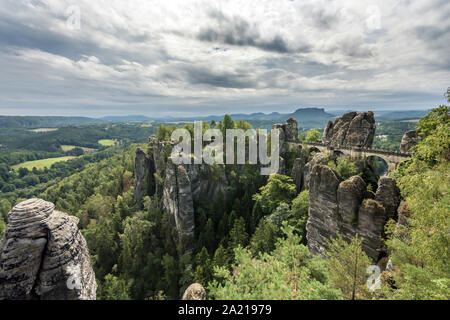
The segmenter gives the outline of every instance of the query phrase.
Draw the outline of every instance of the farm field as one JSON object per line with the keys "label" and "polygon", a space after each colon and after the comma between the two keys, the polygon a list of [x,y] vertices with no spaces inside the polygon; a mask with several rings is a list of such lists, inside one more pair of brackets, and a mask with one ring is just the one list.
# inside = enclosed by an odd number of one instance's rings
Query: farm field
{"label": "farm field", "polygon": [[41,133],[57,131],[59,129],[57,128],[39,128],[35,129],[29,130],[28,131],[36,133]]}
{"label": "farm field", "polygon": [[20,168],[28,168],[26,169],[31,170],[35,167],[38,169],[44,169],[45,167],[49,168],[55,163],[63,161],[67,161],[75,158],[77,157],[71,156],[66,156],[64,157],[50,158],[31,161],[26,162],[16,165],[12,166],[13,169],[16,170]]}
{"label": "farm field", "polygon": [[61,147],[62,151],[66,152],[72,150],[76,148],[81,148],[83,151],[88,152],[94,151],[97,149],[91,148],[83,147],[72,145],[61,145]]}
{"label": "farm field", "polygon": [[100,144],[100,145],[110,147],[108,146],[113,146],[117,143],[114,140],[110,139],[102,139],[97,142]]}

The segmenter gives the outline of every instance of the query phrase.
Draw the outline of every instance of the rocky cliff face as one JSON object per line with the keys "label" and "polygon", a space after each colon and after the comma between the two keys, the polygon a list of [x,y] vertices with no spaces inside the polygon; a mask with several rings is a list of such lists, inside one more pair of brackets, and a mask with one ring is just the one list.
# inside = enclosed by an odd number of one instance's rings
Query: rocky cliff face
{"label": "rocky cliff face", "polygon": [[190,251],[193,247],[193,243],[195,223],[195,219],[191,186],[191,182],[188,176],[186,169],[181,165],[177,166],[170,162],[167,163],[166,174],[164,182],[163,193],[163,205],[172,218],[176,229],[179,242],[183,247],[183,251]]}
{"label": "rocky cliff face", "polygon": [[296,186],[297,193],[300,193],[302,190],[307,189],[310,179],[312,169],[316,164],[320,164],[324,162],[325,156],[323,153],[316,153],[309,162],[307,156],[303,154],[301,157],[295,159],[292,170],[292,178]]}
{"label": "rocky cliff face", "polygon": [[401,141],[400,150],[401,153],[407,153],[412,147],[416,145],[419,139],[419,137],[418,133],[414,130],[410,131],[407,131],[403,136]]}
{"label": "rocky cliff face", "polygon": [[312,254],[320,254],[327,246],[327,241],[340,233],[343,238],[349,240],[357,234],[362,238],[363,249],[373,261],[378,261],[384,253],[383,243],[382,239],[384,235],[384,226],[388,219],[397,217],[397,208],[400,202],[400,193],[393,178],[383,177],[379,180],[378,187],[375,194],[368,191],[366,184],[360,176],[354,176],[345,181],[332,169],[324,165],[315,165],[312,170],[310,181],[310,200],[309,215],[306,227],[308,246]]}
{"label": "rocky cliff face", "polygon": [[286,169],[286,162],[287,152],[292,148],[302,148],[299,144],[298,137],[298,126],[297,121],[293,118],[289,118],[285,124],[274,124],[271,129],[279,129],[279,149],[280,157],[279,168],[278,173],[285,174]]}
{"label": "rocky cliff face", "polygon": [[97,286],[94,273],[90,263],[88,248],[84,239],[77,227],[78,220],[77,218],[55,210],[53,204],[39,199],[30,199],[15,206],[8,214],[8,223],[5,235],[0,248],[0,299],[17,299],[66,300],[95,300]]}
{"label": "rocky cliff face", "polygon": [[148,176],[150,169],[150,162],[145,152],[141,149],[137,147],[136,152],[134,170],[135,176],[134,195],[134,199],[136,202],[140,200],[146,189],[149,177]]}
{"label": "rocky cliff face", "polygon": [[[351,112],[339,117],[333,122],[329,121],[323,133],[323,142],[331,146],[338,147],[352,147],[371,148],[375,133],[375,121],[373,113],[369,111],[366,113]],[[316,164],[324,164],[324,155],[318,152],[309,162],[307,156],[303,155],[295,160],[292,170],[292,177],[297,189],[297,193],[305,189],[309,182],[312,169]],[[361,173],[367,165],[364,161],[356,161],[355,164]]]}
{"label": "rocky cliff face", "polygon": [[275,128],[280,129],[280,148],[281,150],[281,145],[285,142],[298,142],[298,126],[297,121],[293,118],[289,118],[286,122],[285,124],[275,124],[271,127],[274,129]]}
{"label": "rocky cliff face", "polygon": [[375,120],[373,112],[369,111],[364,113],[350,112],[339,117],[333,122],[329,121],[323,133],[323,142],[331,146],[350,147],[371,148],[375,134]]}
{"label": "rocky cliff face", "polygon": [[[225,173],[225,169],[223,165],[212,166],[205,164],[189,164],[175,165],[170,158],[170,154],[173,143],[166,141],[160,141],[155,138],[150,138],[148,152],[147,154],[140,149],[136,149],[135,168],[135,200],[139,201],[142,197],[147,195],[152,196],[156,194],[162,201],[165,210],[171,218],[176,234],[176,241],[181,245],[183,252],[190,252],[194,246],[193,242],[195,223],[194,200],[205,197],[215,202],[221,192],[224,197],[228,184]],[[163,183],[157,181],[155,175],[162,178]]]}

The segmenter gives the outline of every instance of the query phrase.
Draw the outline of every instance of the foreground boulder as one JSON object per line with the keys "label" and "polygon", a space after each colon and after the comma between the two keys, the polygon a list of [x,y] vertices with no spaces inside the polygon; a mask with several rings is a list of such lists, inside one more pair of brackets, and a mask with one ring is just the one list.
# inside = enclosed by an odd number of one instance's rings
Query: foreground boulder
{"label": "foreground boulder", "polygon": [[53,204],[40,199],[30,199],[15,206],[8,214],[8,223],[5,235],[0,248],[0,299],[21,299],[28,300],[32,299],[49,300],[95,300],[97,286],[94,273],[90,263],[89,252],[85,241],[77,226],[78,218],[66,214],[55,210]]}
{"label": "foreground boulder", "polygon": [[201,284],[197,283],[193,283],[186,289],[183,295],[182,300],[205,300],[206,296],[206,292],[204,288]]}

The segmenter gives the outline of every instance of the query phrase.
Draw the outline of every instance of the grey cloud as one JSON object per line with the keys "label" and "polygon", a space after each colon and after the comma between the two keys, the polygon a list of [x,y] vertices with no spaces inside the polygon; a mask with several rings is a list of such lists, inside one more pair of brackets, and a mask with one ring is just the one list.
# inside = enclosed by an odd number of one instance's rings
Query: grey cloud
{"label": "grey cloud", "polygon": [[[426,10],[410,1],[399,2],[397,9],[409,14],[383,16],[383,30],[369,32],[363,28],[343,28],[345,21],[340,13],[340,2],[310,1],[310,5],[299,5],[299,10],[285,5],[286,1],[266,2],[259,0],[258,4],[274,12],[245,8],[240,1],[228,1],[223,10],[207,11],[207,5],[193,8],[188,15],[182,10],[184,2],[178,4],[159,2],[149,4],[147,8],[153,20],[146,21],[141,11],[126,10],[121,2],[107,2],[93,5],[88,1],[77,1],[82,9],[82,29],[74,33],[64,29],[53,29],[66,19],[60,8],[73,3],[69,1],[53,6],[60,0],[36,1],[4,0],[0,9],[0,113],[33,110],[35,114],[71,112],[76,115],[91,112],[138,113],[161,113],[194,112],[217,113],[239,107],[246,111],[271,111],[275,108],[296,108],[299,104],[320,106],[353,105],[365,109],[372,106],[403,107],[429,107],[443,102],[442,91],[446,89],[450,67],[448,22],[444,13],[448,13],[448,0],[431,1]],[[364,12],[359,5],[345,4],[352,10]],[[245,52],[248,47],[260,49],[256,54]],[[87,64],[88,58],[82,56],[96,56],[95,63]],[[212,112],[208,106],[214,106],[220,111]],[[135,10],[142,10],[143,3],[135,6]],[[68,64],[60,56],[75,61]],[[122,59],[141,64],[125,64]],[[44,52],[54,54],[55,61]],[[417,92],[414,96],[403,88]],[[32,53],[21,49],[37,49]]]}
{"label": "grey cloud", "polygon": [[413,30],[413,34],[419,39],[421,40],[432,50],[434,54],[439,56],[439,59],[430,63],[429,68],[432,69],[450,70],[450,25],[448,25],[445,27],[438,27],[432,26],[426,25],[428,26],[421,26],[417,27]]}
{"label": "grey cloud", "polygon": [[435,40],[443,40],[441,41],[449,40],[448,38],[450,35],[450,25],[447,25],[449,26],[443,28],[439,27],[431,26],[420,26],[416,27],[414,31],[417,37],[421,39],[426,41],[430,40],[434,41]]}
{"label": "grey cloud", "polygon": [[248,73],[240,72],[223,72],[213,71],[210,69],[205,67],[192,65],[184,65],[179,67],[178,72],[179,76],[182,76],[188,82],[195,85],[205,85],[213,87],[230,88],[240,89],[251,88],[256,88],[258,84]]}
{"label": "grey cloud", "polygon": [[[57,30],[50,30],[46,22],[49,19],[59,19],[65,22],[66,16],[53,16],[43,17],[38,16],[30,17],[26,21],[9,14],[8,15],[0,13],[0,48],[17,47],[32,49],[36,49],[53,54],[65,57],[75,61],[79,60],[84,56],[97,56],[105,65],[111,65],[119,63],[123,60],[134,61],[141,63],[150,63],[159,60],[165,60],[170,57],[162,46],[157,46],[158,42],[158,38],[145,34],[134,33],[130,30],[119,28],[115,29],[115,34],[120,35],[120,39],[125,41],[130,44],[131,49],[133,44],[153,41],[155,45],[151,56],[144,52],[131,52],[127,50],[116,50],[102,46],[90,36],[90,26],[84,23],[80,31],[72,31],[67,29]],[[71,32],[76,32],[77,37],[72,37]]]}
{"label": "grey cloud", "polygon": [[209,16],[220,23],[215,27],[210,27],[202,28],[196,38],[201,41],[214,42],[219,42],[225,44],[239,46],[246,46],[255,47],[267,51],[280,53],[299,52],[307,52],[309,49],[305,44],[295,49],[290,47],[286,40],[282,36],[278,34],[269,40],[264,39],[257,27],[242,18],[237,16],[230,18],[221,13],[216,11],[212,11]]}
{"label": "grey cloud", "polygon": [[324,8],[316,6],[306,5],[308,6],[302,6],[300,10],[302,14],[305,18],[310,20],[315,27],[319,29],[328,30],[339,23],[340,16],[340,12],[332,12]]}

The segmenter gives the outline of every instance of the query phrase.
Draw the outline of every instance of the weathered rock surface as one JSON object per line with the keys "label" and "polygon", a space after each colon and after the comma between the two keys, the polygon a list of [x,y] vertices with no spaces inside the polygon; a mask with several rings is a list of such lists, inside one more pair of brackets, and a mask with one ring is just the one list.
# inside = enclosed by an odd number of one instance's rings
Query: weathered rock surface
{"label": "weathered rock surface", "polygon": [[186,289],[183,295],[182,300],[205,300],[206,298],[206,292],[204,288],[201,284],[197,283],[193,283]]}
{"label": "weathered rock surface", "polygon": [[312,254],[318,254],[322,252],[326,242],[331,236],[339,233],[338,218],[337,189],[342,180],[337,173],[327,166],[321,165],[315,165],[312,171],[310,182],[310,191],[309,216],[306,224],[308,248]]}
{"label": "weathered rock surface", "polygon": [[286,122],[285,124],[274,124],[272,127],[274,130],[275,128],[280,129],[280,150],[281,148],[281,144],[285,142],[298,142],[298,126],[297,121],[293,118],[289,118]]}
{"label": "weathered rock surface", "polygon": [[360,176],[354,176],[344,181],[336,172],[327,166],[318,164],[314,166],[311,173],[309,199],[310,197],[309,215],[306,227],[308,246],[312,254],[321,254],[326,249],[328,240],[339,234],[348,241],[357,234],[362,238],[362,248],[372,260],[376,261],[384,254],[383,241],[385,223],[390,218],[397,219],[397,208],[400,202],[400,194],[393,178],[381,177],[375,194],[368,192],[366,184]]}
{"label": "weathered rock surface", "polygon": [[[213,201],[217,201],[220,194],[225,197],[228,184],[225,173],[224,165],[220,165],[215,167],[204,164],[191,164],[175,165],[170,159],[166,164],[162,199],[165,210],[171,217],[175,227],[178,241],[181,245],[184,252],[191,252],[194,246],[193,242],[195,223],[194,200],[204,197]],[[214,179],[206,178],[214,175]]]}
{"label": "weathered rock surface", "polygon": [[396,184],[395,179],[385,176],[384,176],[379,179],[378,183],[378,187],[375,194],[375,200],[376,200],[383,204],[386,211],[387,218],[395,219],[397,215],[397,210],[400,204],[401,198],[400,190]]}
{"label": "weathered rock surface", "polygon": [[148,174],[150,170],[150,162],[145,152],[141,148],[137,148],[136,151],[135,161],[134,168],[135,177],[134,194],[134,199],[137,203],[141,199],[144,192],[147,187],[148,180]]}
{"label": "weathered rock surface", "polygon": [[284,131],[285,135],[286,141],[291,142],[297,142],[298,140],[298,125],[297,121],[293,118],[289,118],[283,126]]}
{"label": "weathered rock surface", "polygon": [[164,182],[163,195],[163,204],[165,209],[172,219],[176,228],[178,241],[183,247],[183,251],[191,251],[193,248],[193,244],[195,221],[191,183],[187,173],[184,167],[180,165],[176,165],[171,162],[167,162],[166,174]]}
{"label": "weathered rock surface", "polygon": [[306,189],[309,183],[312,169],[316,164],[322,164],[325,159],[325,155],[322,153],[316,153],[311,160],[307,163],[307,157],[304,153],[299,158],[295,158],[292,170],[292,174],[291,176],[296,186],[297,193],[299,193],[305,189]]}
{"label": "weathered rock surface", "polygon": [[417,132],[414,130],[410,131],[408,131],[403,135],[400,146],[400,152],[403,153],[407,153],[412,147],[416,145],[419,140],[419,136]]}
{"label": "weathered rock surface", "polygon": [[205,164],[187,164],[175,165],[170,158],[173,143],[169,141],[161,141],[151,136],[149,142],[147,154],[140,149],[136,149],[135,168],[135,201],[137,202],[144,196],[152,196],[157,195],[162,201],[163,207],[172,220],[175,232],[176,242],[180,244],[183,252],[190,252],[194,246],[193,242],[195,223],[194,200],[204,197],[212,201],[216,201],[221,193],[224,198],[228,184],[225,173],[224,165],[212,166]]}
{"label": "weathered rock surface", "polygon": [[304,173],[305,161],[306,161],[304,157],[302,156],[300,157],[295,159],[294,162],[292,170],[292,176],[291,176],[296,186],[296,194],[300,193],[303,189],[305,185]]}
{"label": "weathered rock surface", "polygon": [[53,204],[40,199],[31,199],[18,204],[9,212],[7,229],[0,250],[0,299],[17,299],[66,300],[95,300],[97,286],[94,273],[90,263],[89,253],[85,240],[77,228],[78,218],[66,214],[55,210]]}
{"label": "weathered rock surface", "polygon": [[323,142],[331,146],[350,147],[371,148],[375,134],[375,120],[373,112],[369,111],[364,113],[350,112],[339,117],[333,122],[329,121],[323,133]]}

